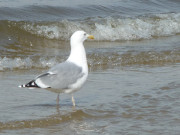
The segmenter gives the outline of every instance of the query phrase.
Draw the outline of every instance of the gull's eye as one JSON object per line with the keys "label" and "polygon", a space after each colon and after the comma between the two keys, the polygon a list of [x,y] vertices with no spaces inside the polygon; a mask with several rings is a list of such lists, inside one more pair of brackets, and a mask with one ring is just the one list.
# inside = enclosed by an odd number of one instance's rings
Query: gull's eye
{"label": "gull's eye", "polygon": [[86,33],[84,33],[84,36],[86,36]]}

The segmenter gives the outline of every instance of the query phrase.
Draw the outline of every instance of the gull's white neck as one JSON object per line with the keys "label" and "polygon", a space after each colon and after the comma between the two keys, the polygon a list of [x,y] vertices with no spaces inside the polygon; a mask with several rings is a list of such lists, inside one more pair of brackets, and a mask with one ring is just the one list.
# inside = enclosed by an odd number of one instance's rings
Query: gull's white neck
{"label": "gull's white neck", "polygon": [[71,42],[71,50],[69,58],[66,60],[73,63],[81,67],[82,67],[83,72],[88,72],[88,69],[87,62],[85,49],[82,42]]}

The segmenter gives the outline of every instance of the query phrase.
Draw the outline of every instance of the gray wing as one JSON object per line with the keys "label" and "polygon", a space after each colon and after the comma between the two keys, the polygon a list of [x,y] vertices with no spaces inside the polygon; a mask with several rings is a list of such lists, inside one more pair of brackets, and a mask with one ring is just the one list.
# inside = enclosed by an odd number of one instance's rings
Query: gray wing
{"label": "gray wing", "polygon": [[[69,86],[74,83],[85,74],[82,72],[82,68],[72,63],[68,62],[63,62],[50,69],[48,72],[37,77],[36,80],[38,80],[38,82],[40,82],[48,88],[61,89],[68,89]],[[37,83],[37,85],[41,85],[39,84]]]}

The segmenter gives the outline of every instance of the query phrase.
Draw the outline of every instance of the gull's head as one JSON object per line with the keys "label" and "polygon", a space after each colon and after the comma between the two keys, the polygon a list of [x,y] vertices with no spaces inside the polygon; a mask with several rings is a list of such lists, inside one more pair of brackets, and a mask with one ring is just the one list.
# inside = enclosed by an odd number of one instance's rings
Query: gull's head
{"label": "gull's head", "polygon": [[83,31],[76,31],[76,33],[75,31],[71,37],[71,43],[75,42],[75,43],[79,42],[77,43],[83,43],[87,38],[92,39],[94,39],[94,36],[90,35]]}

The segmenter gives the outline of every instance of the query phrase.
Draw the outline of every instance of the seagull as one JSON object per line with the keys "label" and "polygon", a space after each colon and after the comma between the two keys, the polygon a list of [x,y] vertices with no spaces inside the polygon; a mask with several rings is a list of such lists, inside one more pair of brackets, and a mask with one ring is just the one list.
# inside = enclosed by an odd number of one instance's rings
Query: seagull
{"label": "seagull", "polygon": [[58,93],[57,100],[56,100],[59,105],[59,94],[62,93],[71,93],[72,95],[72,101],[74,108],[75,106],[75,101],[72,93],[80,89],[85,82],[88,76],[88,67],[87,62],[85,49],[83,43],[87,38],[91,39],[95,39],[93,35],[90,35],[83,31],[77,31],[75,32],[74,32],[70,39],[71,52],[67,60],[63,62],[58,64],[51,68],[47,72],[36,77],[36,78],[29,82],[25,84],[19,86],[19,87],[24,88],[41,88],[49,90]]}

